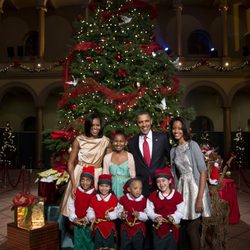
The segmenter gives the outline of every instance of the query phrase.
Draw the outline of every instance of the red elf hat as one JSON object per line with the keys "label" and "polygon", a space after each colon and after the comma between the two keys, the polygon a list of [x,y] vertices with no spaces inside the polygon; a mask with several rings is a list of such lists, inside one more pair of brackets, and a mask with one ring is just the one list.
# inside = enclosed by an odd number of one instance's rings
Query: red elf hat
{"label": "red elf hat", "polygon": [[101,184],[107,184],[111,185],[112,183],[112,175],[108,174],[102,174],[99,176],[98,185]]}
{"label": "red elf hat", "polygon": [[94,166],[86,166],[88,167],[83,167],[81,175],[81,179],[82,177],[86,177],[90,179],[91,179],[92,183],[94,180]]}
{"label": "red elf hat", "polygon": [[173,178],[169,167],[164,167],[166,168],[158,169],[155,171],[155,178],[161,178],[159,177],[166,178],[169,180]]}

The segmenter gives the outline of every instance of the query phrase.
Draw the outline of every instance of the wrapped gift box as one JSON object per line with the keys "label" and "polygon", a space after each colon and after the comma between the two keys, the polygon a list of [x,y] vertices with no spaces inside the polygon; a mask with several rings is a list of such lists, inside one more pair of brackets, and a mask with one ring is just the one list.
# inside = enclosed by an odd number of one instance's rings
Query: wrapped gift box
{"label": "wrapped gift box", "polygon": [[52,222],[48,222],[50,223],[47,223],[41,228],[36,229],[32,230],[25,230],[21,228],[16,227],[15,223],[11,223],[7,224],[7,249],[10,250],[58,250],[60,249],[59,232],[58,223]]}
{"label": "wrapped gift box", "polygon": [[44,214],[44,202],[42,201],[38,201],[35,205],[27,206],[19,206],[15,207],[15,218],[16,226],[23,229],[30,230],[40,228],[44,226],[45,225]]}

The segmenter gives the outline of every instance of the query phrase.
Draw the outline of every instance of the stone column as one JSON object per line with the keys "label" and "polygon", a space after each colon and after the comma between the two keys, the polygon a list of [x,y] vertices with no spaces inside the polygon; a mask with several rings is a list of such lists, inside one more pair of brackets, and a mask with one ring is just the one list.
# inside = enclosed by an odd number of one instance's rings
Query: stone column
{"label": "stone column", "polygon": [[224,59],[228,57],[228,7],[227,0],[221,0],[221,1],[220,5],[219,10],[221,13],[222,31],[222,53],[223,59]]}
{"label": "stone column", "polygon": [[234,33],[234,37],[235,51],[239,51],[240,47],[240,33],[239,28],[240,30],[239,17],[239,7],[240,3],[234,3],[233,6],[233,21]]}
{"label": "stone column", "polygon": [[182,12],[183,6],[181,0],[173,0],[173,4],[176,14],[176,31],[177,49],[177,56],[181,57],[182,55]]}
{"label": "stone column", "polygon": [[231,149],[231,107],[223,107],[223,118],[224,136],[224,158],[227,159],[229,158]]}
{"label": "stone column", "polygon": [[246,21],[247,29],[247,33],[250,33],[250,9],[249,7],[246,11]]}
{"label": "stone column", "polygon": [[1,19],[1,15],[5,12],[3,10],[3,6],[4,0],[0,0],[0,21]]}
{"label": "stone column", "polygon": [[39,40],[38,57],[43,60],[45,48],[45,13],[47,12],[46,5],[47,0],[39,0],[37,1],[38,17],[38,26]]}
{"label": "stone column", "polygon": [[43,167],[43,131],[43,108],[41,107],[37,107],[36,110],[36,159],[35,163],[37,168],[39,168]]}

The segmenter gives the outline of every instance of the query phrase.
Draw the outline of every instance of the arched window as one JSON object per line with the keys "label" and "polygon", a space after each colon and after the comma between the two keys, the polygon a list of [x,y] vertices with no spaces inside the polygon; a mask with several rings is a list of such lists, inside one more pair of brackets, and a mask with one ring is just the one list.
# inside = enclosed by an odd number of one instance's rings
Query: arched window
{"label": "arched window", "polygon": [[210,34],[203,30],[194,30],[190,35],[188,39],[188,50],[189,54],[209,54],[210,52],[211,47],[213,47],[212,44]]}
{"label": "arched window", "polygon": [[190,127],[191,127],[193,132],[201,132],[210,131],[214,131],[214,128],[213,123],[208,117],[204,116],[197,116],[195,120],[191,122]]}
{"label": "arched window", "polygon": [[22,123],[21,126],[21,131],[36,131],[36,117],[31,116],[26,118],[25,118]]}
{"label": "arched window", "polygon": [[24,39],[24,55],[30,57],[34,57],[38,55],[38,32],[36,31],[32,31],[27,34],[26,35]]}

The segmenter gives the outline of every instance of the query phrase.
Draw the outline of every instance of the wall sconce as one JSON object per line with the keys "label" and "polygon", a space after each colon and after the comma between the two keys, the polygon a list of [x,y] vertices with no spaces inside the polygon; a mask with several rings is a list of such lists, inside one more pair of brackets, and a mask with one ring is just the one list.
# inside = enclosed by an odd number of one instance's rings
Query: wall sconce
{"label": "wall sconce", "polygon": [[172,51],[169,47],[165,47],[164,50],[169,56],[172,52]]}
{"label": "wall sconce", "polygon": [[217,48],[216,50],[213,46],[210,50],[210,56],[211,58],[215,58],[218,57],[218,53]]}

